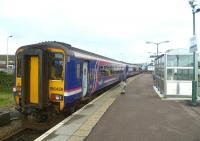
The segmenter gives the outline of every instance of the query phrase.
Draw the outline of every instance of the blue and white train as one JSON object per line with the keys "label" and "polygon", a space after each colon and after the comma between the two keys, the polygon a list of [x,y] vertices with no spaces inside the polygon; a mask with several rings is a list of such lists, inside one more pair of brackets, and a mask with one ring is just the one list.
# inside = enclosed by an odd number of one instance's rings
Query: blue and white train
{"label": "blue and white train", "polygon": [[125,68],[127,71],[127,75],[130,76],[139,73],[139,68],[137,65],[129,64],[119,61],[98,55],[90,52],[75,48],[68,44],[59,42],[44,42],[41,43],[23,46],[19,48],[16,52],[16,81],[14,89],[13,87],[14,96],[16,101],[17,109],[26,114],[29,114],[35,111],[47,111],[52,108],[58,112],[62,111],[74,105],[78,101],[86,97],[89,97],[99,90],[114,83],[119,82],[121,73]]}

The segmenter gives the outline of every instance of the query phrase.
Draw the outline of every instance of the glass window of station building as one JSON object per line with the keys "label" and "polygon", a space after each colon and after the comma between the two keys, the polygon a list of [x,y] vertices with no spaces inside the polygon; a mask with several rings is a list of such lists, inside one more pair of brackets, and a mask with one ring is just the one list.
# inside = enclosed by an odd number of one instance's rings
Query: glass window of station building
{"label": "glass window of station building", "polygon": [[[193,54],[188,52],[190,51],[186,49],[173,49],[175,50],[170,50],[165,53],[166,54],[161,55],[155,59],[155,63],[154,82],[154,86],[159,93],[165,96],[191,97],[192,95],[192,89],[193,69]],[[197,61],[196,62],[195,65],[197,69],[198,64]],[[197,71],[196,74],[195,78],[197,81]],[[196,61],[197,60],[197,56],[196,55]]]}

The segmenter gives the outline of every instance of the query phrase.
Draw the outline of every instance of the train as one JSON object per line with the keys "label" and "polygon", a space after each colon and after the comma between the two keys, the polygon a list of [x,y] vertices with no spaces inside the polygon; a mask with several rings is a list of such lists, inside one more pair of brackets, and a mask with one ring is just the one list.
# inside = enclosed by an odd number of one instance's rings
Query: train
{"label": "train", "polygon": [[53,41],[49,41],[45,42],[28,45],[23,46],[17,49],[15,56],[16,56],[15,79],[15,84],[13,88],[13,95],[16,102],[16,109],[25,115],[29,115],[35,113],[40,114],[54,111],[58,113],[73,106],[77,102],[85,98],[90,97],[96,92],[108,86],[120,81],[120,76],[125,69],[128,77],[133,75],[138,74],[140,70],[138,65],[123,62],[119,61],[83,50],[73,47],[69,44]]}

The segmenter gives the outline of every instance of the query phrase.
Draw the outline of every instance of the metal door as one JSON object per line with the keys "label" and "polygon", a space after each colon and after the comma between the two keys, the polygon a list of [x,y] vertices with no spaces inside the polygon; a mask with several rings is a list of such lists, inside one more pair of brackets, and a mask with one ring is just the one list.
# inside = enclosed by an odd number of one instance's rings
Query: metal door
{"label": "metal door", "polygon": [[82,97],[83,97],[87,94],[88,84],[88,62],[84,62],[83,64],[83,68],[82,79],[82,93],[83,91]]}

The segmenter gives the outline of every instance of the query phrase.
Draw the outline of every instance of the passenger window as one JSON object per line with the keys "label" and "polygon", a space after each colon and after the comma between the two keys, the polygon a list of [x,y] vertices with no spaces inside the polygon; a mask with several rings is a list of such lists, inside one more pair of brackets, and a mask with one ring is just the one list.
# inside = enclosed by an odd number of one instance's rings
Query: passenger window
{"label": "passenger window", "polygon": [[64,55],[60,53],[49,53],[49,71],[50,69],[49,74],[49,78],[52,80],[63,80],[63,71],[64,59]]}
{"label": "passenger window", "polygon": [[80,64],[77,64],[76,67],[76,75],[77,79],[80,79]]}

